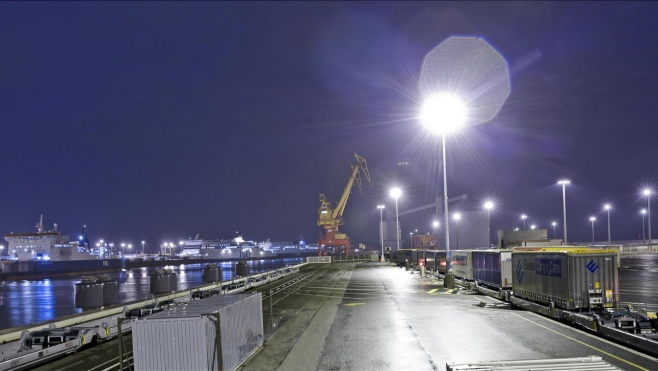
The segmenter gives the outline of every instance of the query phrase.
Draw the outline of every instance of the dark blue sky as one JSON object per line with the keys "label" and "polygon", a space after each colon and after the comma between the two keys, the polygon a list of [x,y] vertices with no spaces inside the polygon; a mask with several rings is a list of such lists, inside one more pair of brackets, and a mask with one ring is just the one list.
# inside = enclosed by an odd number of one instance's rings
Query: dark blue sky
{"label": "dark blue sky", "polygon": [[[512,72],[512,93],[494,121],[464,131],[448,139],[449,195],[468,194],[475,199],[497,196],[495,228],[516,228],[521,211],[543,227],[561,216],[561,192],[554,182],[565,175],[573,181],[567,193],[570,241],[590,239],[589,215],[597,215],[603,221],[602,202],[613,202],[612,239],[631,239],[641,233],[639,188],[657,180],[655,150],[657,117],[655,103],[658,86],[657,4],[622,2],[514,2],[506,3],[372,3],[269,2],[131,3],[0,3],[0,171],[5,176],[0,195],[0,226],[3,233],[31,230],[40,213],[72,235],[86,222],[90,237],[117,241],[146,239],[149,245],[201,233],[206,238],[231,237],[238,230],[249,239],[291,240],[302,234],[308,240],[316,239],[317,195],[331,189],[355,151],[368,160],[375,186],[350,201],[345,212],[354,243],[377,241],[371,226],[376,204],[387,201],[386,188],[400,182],[408,187],[403,207],[423,205],[428,192],[425,182],[396,179],[395,166],[401,157],[420,164],[431,159],[432,143],[417,120],[419,72],[424,54],[451,35],[476,35],[485,38],[508,59]],[[423,220],[402,220],[403,233]],[[422,180],[427,171],[404,175]],[[597,239],[606,239],[600,222]]]}

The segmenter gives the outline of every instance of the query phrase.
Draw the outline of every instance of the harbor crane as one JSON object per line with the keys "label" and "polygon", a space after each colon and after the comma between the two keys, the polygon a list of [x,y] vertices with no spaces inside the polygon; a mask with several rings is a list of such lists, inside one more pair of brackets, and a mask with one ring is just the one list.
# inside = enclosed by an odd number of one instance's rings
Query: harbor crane
{"label": "harbor crane", "polygon": [[330,200],[323,194],[319,195],[320,206],[318,210],[318,226],[324,227],[324,235],[321,230],[318,245],[318,256],[327,255],[329,247],[333,247],[337,250],[344,250],[346,254],[350,254],[350,241],[348,236],[344,233],[339,233],[339,226],[344,225],[343,213],[348,199],[355,183],[361,193],[363,193],[361,176],[361,172],[371,186],[373,185],[369,173],[366,160],[355,153],[354,156],[358,164],[352,164],[350,176],[339,200],[334,206]]}

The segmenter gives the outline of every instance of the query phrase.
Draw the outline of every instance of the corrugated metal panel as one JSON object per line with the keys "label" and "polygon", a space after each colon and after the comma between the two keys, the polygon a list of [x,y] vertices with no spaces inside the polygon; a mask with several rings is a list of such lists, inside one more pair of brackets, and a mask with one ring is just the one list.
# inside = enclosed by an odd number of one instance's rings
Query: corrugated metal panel
{"label": "corrugated metal panel", "polygon": [[602,290],[603,298],[603,305],[612,307],[617,306],[619,301],[618,286],[618,272],[616,266],[616,254],[607,252],[557,251],[549,252],[516,252],[512,253],[513,284],[515,296],[544,304],[554,303],[556,307],[566,309],[589,308],[589,298],[587,290],[596,289]]}
{"label": "corrugated metal panel", "polygon": [[[144,319],[133,321],[133,347],[136,369],[143,370],[218,370],[221,364],[226,371],[236,368],[247,356],[261,345],[263,340],[262,301],[260,293],[250,294],[214,296],[152,315]],[[217,352],[216,339],[216,323],[219,315],[221,339],[221,354]]]}
{"label": "corrugated metal panel", "polygon": [[487,362],[469,362],[465,363],[459,362],[447,362],[446,367],[447,371],[460,371],[464,370],[473,371],[490,371],[513,370],[552,371],[566,370],[575,371],[585,370],[598,371],[622,371],[604,360],[600,357],[596,356],[588,356],[590,357],[554,359],[534,360],[497,361]]}

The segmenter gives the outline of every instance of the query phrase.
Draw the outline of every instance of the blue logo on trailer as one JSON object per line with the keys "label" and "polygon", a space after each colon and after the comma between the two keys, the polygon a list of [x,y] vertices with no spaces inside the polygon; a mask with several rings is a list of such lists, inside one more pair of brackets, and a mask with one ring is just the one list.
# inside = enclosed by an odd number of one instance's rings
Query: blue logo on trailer
{"label": "blue logo on trailer", "polygon": [[593,260],[591,260],[586,266],[587,269],[592,273],[594,273],[599,267],[599,265]]}
{"label": "blue logo on trailer", "polygon": [[517,264],[516,271],[517,278],[519,283],[521,283],[523,275],[523,271],[521,263],[521,259],[519,259]]}

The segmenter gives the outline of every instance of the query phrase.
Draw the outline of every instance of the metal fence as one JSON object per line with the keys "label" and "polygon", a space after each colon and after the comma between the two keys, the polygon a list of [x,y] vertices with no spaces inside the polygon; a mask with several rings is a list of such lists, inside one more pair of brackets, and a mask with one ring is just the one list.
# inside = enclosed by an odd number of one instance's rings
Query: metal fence
{"label": "metal fence", "polygon": [[646,245],[628,245],[624,246],[620,246],[620,252],[623,253],[639,253],[654,254],[658,253],[658,245],[654,245],[650,246]]}
{"label": "metal fence", "polygon": [[[326,256],[321,256],[307,257],[307,263],[320,263],[353,262],[368,262],[372,261],[373,254],[363,254],[365,255],[348,255]],[[379,256],[375,254],[374,255]]]}

